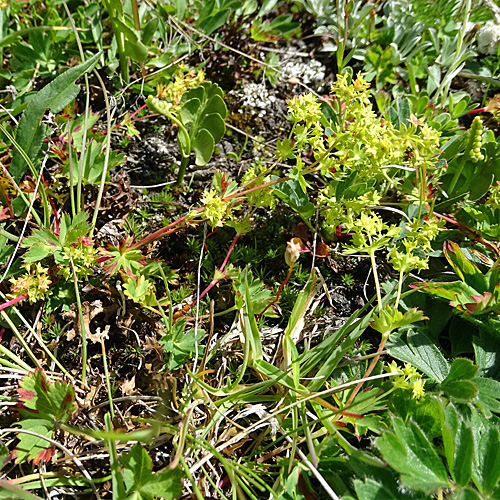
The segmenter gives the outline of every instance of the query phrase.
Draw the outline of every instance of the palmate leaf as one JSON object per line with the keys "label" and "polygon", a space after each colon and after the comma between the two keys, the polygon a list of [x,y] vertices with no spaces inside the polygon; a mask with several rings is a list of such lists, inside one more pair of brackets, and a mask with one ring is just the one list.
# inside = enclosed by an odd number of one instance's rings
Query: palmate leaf
{"label": "palmate leaf", "polygon": [[423,312],[413,308],[405,312],[404,314],[394,307],[388,305],[383,309],[382,309],[378,315],[374,314],[374,320],[370,321],[370,326],[375,330],[381,333],[383,337],[388,337],[393,330],[427,319],[423,314]]}
{"label": "palmate leaf", "polygon": [[[53,383],[48,380],[45,374],[40,368],[22,378],[17,391],[22,405],[19,409],[22,418],[19,423],[20,428],[37,433],[48,438],[52,438],[59,422],[67,423],[75,408],[75,392],[73,386],[65,381],[57,381]],[[47,441],[40,437],[19,433],[19,443],[13,453],[17,464],[30,459],[36,464],[41,461],[48,461],[54,453],[54,447]]]}
{"label": "palmate leaf", "polygon": [[432,379],[441,383],[449,373],[449,366],[446,360],[434,343],[425,334],[418,330],[408,329],[405,340],[401,334],[394,334],[390,339],[387,345],[390,355],[401,361],[408,362]]}
{"label": "palmate leaf", "polygon": [[[35,465],[41,462],[48,462],[55,453],[55,447],[42,437],[32,435],[23,433],[18,433],[19,442],[12,455],[16,463],[22,463],[26,461],[32,461]],[[52,438],[54,433],[54,421],[41,418],[24,418],[19,424],[20,427],[27,430],[48,438]]]}
{"label": "palmate leaf", "polygon": [[151,500],[157,498],[161,498],[168,500],[176,498],[180,496],[182,492],[182,480],[183,474],[179,468],[157,473],[152,473],[152,461],[146,451],[140,444],[136,444],[129,452],[124,454],[120,457],[120,461],[123,467],[122,473],[126,488],[127,498],[133,498],[139,500]]}
{"label": "palmate leaf", "polygon": [[44,228],[34,230],[31,236],[23,240],[22,247],[30,249],[22,257],[25,262],[36,262],[41,260],[50,255],[55,254],[57,250],[63,249],[68,244],[77,242],[78,238],[87,235],[91,227],[86,221],[88,214],[85,212],[80,212],[71,220],[68,214],[63,214],[61,218],[59,236]]}
{"label": "palmate leaf", "polygon": [[113,275],[118,272],[122,272],[135,279],[143,268],[146,260],[140,251],[141,250],[129,248],[133,241],[133,237],[127,237],[119,246],[109,245],[106,249],[102,248],[99,248],[101,255],[108,258],[108,259],[103,267],[108,274]]}

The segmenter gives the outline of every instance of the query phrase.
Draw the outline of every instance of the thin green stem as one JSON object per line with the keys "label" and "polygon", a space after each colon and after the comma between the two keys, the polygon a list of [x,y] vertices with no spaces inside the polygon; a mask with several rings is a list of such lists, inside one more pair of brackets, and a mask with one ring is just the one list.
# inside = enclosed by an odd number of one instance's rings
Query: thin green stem
{"label": "thin green stem", "polygon": [[[121,473],[117,454],[115,441],[112,439],[108,439],[107,443],[109,451],[111,471],[113,495],[113,500],[121,500],[126,497],[125,487]],[[106,431],[110,433],[113,431],[112,419],[109,413],[106,413],[104,417],[105,423]]]}
{"label": "thin green stem", "polygon": [[2,228],[0,228],[0,235],[3,236],[9,240],[14,242],[18,242],[19,241],[19,237],[12,234]]}
{"label": "thin green stem", "polygon": [[91,231],[89,236],[92,237],[96,224],[101,201],[102,200],[109,163],[109,159],[111,144],[111,133],[112,129],[111,124],[111,112],[106,87],[101,77],[98,72],[94,70],[94,73],[98,79],[103,92],[103,96],[105,101],[107,125],[107,130],[105,154],[104,164],[98,193],[95,205],[94,214],[93,214]]}
{"label": "thin green stem", "polygon": [[[83,172],[85,160],[86,143],[88,123],[88,119],[90,107],[90,89],[89,84],[88,75],[86,72],[84,76],[85,82],[86,96],[82,145],[79,164],[79,171],[77,189],[76,204],[77,210],[73,212],[73,216],[77,212],[83,211],[83,206],[81,202],[82,198],[82,186]],[[76,39],[82,63],[85,62],[85,55],[81,41],[76,27],[73,18],[65,0],[62,0]],[[69,143],[71,148],[71,133],[68,132],[69,136]]]}
{"label": "thin green stem", "polygon": [[31,371],[33,368],[31,367],[22,360],[8,349],[0,344],[0,354],[2,354],[7,357],[13,361],[13,365],[12,363],[8,363],[12,367],[18,369],[22,369],[27,371]]}
{"label": "thin green stem", "polygon": [[74,286],[80,324],[82,347],[82,382],[85,386],[86,380],[87,358],[87,342],[85,324],[83,316],[83,311],[79,292],[78,281],[74,264],[71,256],[69,256],[70,261],[72,269]]}
{"label": "thin green stem", "polygon": [[[12,306],[11,310],[20,320],[29,331],[32,336],[36,339],[40,347],[69,380],[73,381],[74,379],[72,375],[68,372],[47,346],[43,340],[32,326],[19,311],[15,306]],[[19,331],[14,322],[10,318],[5,311],[0,311],[0,313],[11,330],[13,331],[24,350],[33,361],[37,367],[41,367],[41,365],[37,358],[26,343],[23,336]],[[7,297],[0,291],[0,296],[4,299]]]}
{"label": "thin green stem", "polygon": [[70,195],[72,215],[74,218],[76,215],[75,203],[74,182],[73,171],[72,150],[71,143],[72,129],[70,119],[67,119],[68,135],[69,161],[69,171],[70,191]]}
{"label": "thin green stem", "polygon": [[378,275],[376,262],[375,257],[375,251],[371,250],[367,252],[369,254],[373,272],[376,290],[378,306],[379,306],[379,310],[382,310],[383,308],[382,298],[380,290],[380,285]]}
{"label": "thin green stem", "polygon": [[113,401],[111,384],[106,351],[104,340],[104,336],[101,336],[101,345],[103,364],[106,386],[108,395],[108,399],[110,407],[110,411],[111,419],[113,420],[115,415],[114,414],[114,408]]}
{"label": "thin green stem", "polygon": [[197,485],[195,480],[191,473],[190,474],[189,468],[186,463],[183,457],[180,457],[180,463],[187,477],[190,482],[194,492],[197,499],[198,500],[204,500],[204,497]]}
{"label": "thin green stem", "polygon": [[189,156],[182,156],[181,163],[178,171],[176,183],[177,185],[181,185],[183,182],[186,170],[189,163]]}
{"label": "thin green stem", "polygon": [[403,270],[401,270],[399,274],[398,290],[395,302],[395,307],[397,310],[401,296],[402,291],[403,277]]}
{"label": "thin green stem", "polygon": [[[2,124],[0,124],[0,129],[7,137],[12,144],[18,151],[21,154],[28,165],[34,179],[38,179],[38,174],[31,160],[25,152],[19,145],[15,140],[13,136],[8,132]],[[30,206],[30,201],[23,192],[22,192],[17,183],[14,183],[19,194],[27,206]],[[40,227],[43,227],[42,221],[36,212],[37,211],[33,211],[33,216]],[[44,195],[45,193],[42,187],[41,191]],[[46,208],[44,203],[44,209]],[[43,194],[42,199],[43,201]]]}

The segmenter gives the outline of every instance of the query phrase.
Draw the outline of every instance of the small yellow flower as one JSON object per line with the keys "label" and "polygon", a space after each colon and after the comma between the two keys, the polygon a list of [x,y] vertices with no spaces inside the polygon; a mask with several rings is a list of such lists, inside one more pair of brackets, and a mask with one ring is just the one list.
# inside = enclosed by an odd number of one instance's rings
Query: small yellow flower
{"label": "small yellow flower", "polygon": [[411,380],[418,377],[418,373],[416,369],[410,363],[406,363],[404,367],[403,372],[404,375],[407,380]]}
{"label": "small yellow flower", "polygon": [[412,382],[412,395],[414,399],[419,399],[423,397],[424,395],[424,382],[420,377]]}

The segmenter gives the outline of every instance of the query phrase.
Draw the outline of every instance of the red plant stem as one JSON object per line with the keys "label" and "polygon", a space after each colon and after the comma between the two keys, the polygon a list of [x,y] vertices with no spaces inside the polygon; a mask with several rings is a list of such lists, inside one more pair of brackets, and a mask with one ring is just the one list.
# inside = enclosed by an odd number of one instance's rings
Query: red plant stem
{"label": "red plant stem", "polygon": [[477,113],[484,112],[488,112],[487,106],[482,108],[478,108],[470,111],[464,114],[467,115]]}
{"label": "red plant stem", "polygon": [[236,234],[236,235],[230,247],[225,259],[222,264],[220,269],[221,273],[224,269],[227,263],[231,253],[233,250],[236,243],[239,238],[239,234]]}
{"label": "red plant stem", "polygon": [[345,406],[348,407],[353,401],[356,396],[359,392],[363,385],[365,381],[370,375],[375,367],[377,363],[380,358],[380,353],[384,348],[387,338],[383,338],[380,343],[377,353],[378,355],[374,357],[362,380],[360,382],[355,388],[348,400]]}
{"label": "red plant stem", "polygon": [[282,284],[281,284],[277,294],[275,300],[269,303],[265,308],[256,318],[256,320],[259,320],[266,311],[279,300],[280,296],[281,293],[284,287],[290,278],[292,273],[293,267],[293,263],[289,268],[288,274]]}
{"label": "red plant stem", "polygon": [[14,298],[0,305],[0,311],[17,303],[27,298],[28,297],[28,293],[26,293],[22,295]]}
{"label": "red plant stem", "polygon": [[[170,230],[174,227],[186,221],[187,215],[186,215],[153,233],[136,243],[126,248],[129,250],[139,248],[167,234],[170,234]],[[234,193],[222,199],[226,202],[230,200],[247,194],[263,188],[289,180],[289,176],[284,178],[269,182],[240,192]],[[204,205],[194,210],[195,214],[201,213],[205,209],[205,205]]]}
{"label": "red plant stem", "polygon": [[[188,214],[178,219],[166,226],[151,234],[139,241],[127,247],[127,251],[134,249],[138,249],[147,244],[153,241],[176,231],[179,225],[187,221]],[[265,184],[250,188],[241,192],[234,193],[222,199],[226,202],[230,200],[269,186],[280,183],[285,182],[291,178],[285,177],[274,181],[271,181]],[[105,262],[111,258],[110,256],[102,256],[98,258],[98,263]],[[205,205],[204,205],[194,210],[194,214],[199,214],[205,209]]]}
{"label": "red plant stem", "polygon": [[490,248],[497,256],[500,255],[500,250],[492,244],[485,240],[479,235],[471,229],[463,225],[457,221],[447,216],[440,214],[436,212],[433,212],[433,215],[459,227],[461,229],[470,234],[473,238],[473,240],[478,242]]}
{"label": "red plant stem", "polygon": [[[194,302],[190,304],[186,312],[190,310],[197,302],[201,301],[206,294],[223,278],[215,278],[215,276],[207,287]],[[236,235],[233,241],[221,266],[218,270],[221,273],[223,273],[225,267],[237,241],[239,238],[239,234]]]}
{"label": "red plant stem", "polygon": [[48,198],[53,210],[55,223],[55,234],[59,235],[60,233],[60,227],[59,218],[57,212],[57,210],[55,206],[53,198],[49,196]]}

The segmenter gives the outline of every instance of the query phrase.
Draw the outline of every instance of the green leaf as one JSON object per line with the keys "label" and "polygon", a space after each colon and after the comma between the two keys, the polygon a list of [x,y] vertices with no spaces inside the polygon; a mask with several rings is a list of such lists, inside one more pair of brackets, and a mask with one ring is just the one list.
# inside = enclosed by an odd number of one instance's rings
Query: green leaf
{"label": "green leaf", "polygon": [[149,306],[153,306],[157,304],[157,300],[154,294],[154,285],[152,281],[148,279],[143,275],[140,275],[137,280],[129,277],[124,286],[124,294],[141,305]]}
{"label": "green leaf", "polygon": [[126,55],[136,62],[142,62],[146,60],[148,53],[148,49],[139,39],[135,31],[117,18],[112,18],[113,30],[116,35],[122,34],[124,37]]}
{"label": "green leaf", "polygon": [[199,111],[201,107],[201,103],[200,99],[196,98],[192,98],[183,104],[182,108],[180,109],[179,114],[181,120],[185,125],[194,123],[196,120]]}
{"label": "green leaf", "polygon": [[21,379],[17,391],[24,408],[33,411],[42,418],[52,418],[63,422],[67,422],[72,412],[76,409],[75,402],[75,394],[73,386],[64,381],[49,382],[45,374],[41,369],[37,369]]}
{"label": "green leaf", "polygon": [[398,500],[398,498],[387,488],[383,485],[371,479],[366,479],[364,482],[357,480],[354,481],[355,490],[359,500]]}
{"label": "green leaf", "polygon": [[[73,386],[64,381],[49,382],[44,373],[40,368],[22,378],[17,391],[19,395],[21,407],[18,409],[22,417],[18,424],[22,428],[52,439],[58,423],[58,421],[66,423],[75,409],[75,394]],[[19,442],[13,453],[17,464],[29,460],[36,464],[42,461],[49,461],[55,450],[54,446],[41,437],[20,433],[18,434]]]}
{"label": "green leaf", "polygon": [[213,114],[219,114],[222,118],[226,117],[227,113],[227,108],[223,100],[222,96],[215,92],[209,99],[204,109],[204,113],[208,115]]}
{"label": "green leaf", "polygon": [[500,479],[500,432],[496,426],[491,425],[482,435],[476,448],[473,470],[473,480],[480,493],[487,494],[493,490],[497,485]]}
{"label": "green leaf", "polygon": [[439,488],[448,488],[450,485],[447,472],[441,460],[434,447],[417,425],[413,422],[405,423],[399,418],[392,418],[394,433],[386,432],[376,440],[376,444],[388,464],[400,473],[402,483],[419,491],[431,492]]}
{"label": "green leaf", "polygon": [[[309,219],[314,214],[316,209],[315,205],[310,202],[306,193],[303,189],[298,180],[294,179],[290,179],[287,181],[274,186],[274,194],[288,205],[295,211],[299,213],[304,219]],[[271,180],[275,180],[274,175]]]}
{"label": "green leaf", "polygon": [[468,488],[466,488],[457,494],[452,497],[453,500],[481,500],[481,498],[477,492],[478,491]]}
{"label": "green leaf", "polygon": [[405,312],[404,314],[394,307],[387,305],[384,309],[380,311],[379,315],[374,314],[374,320],[370,321],[370,326],[377,331],[381,333],[383,338],[388,338],[389,334],[394,330],[413,323],[427,319],[423,314],[423,312],[413,308]]}
{"label": "green leaf", "polygon": [[448,375],[441,384],[441,389],[452,399],[457,402],[466,404],[472,401],[477,395],[477,389],[475,383],[472,381],[477,375],[479,368],[469,360],[464,358],[456,358],[453,362]]}
{"label": "green leaf", "polygon": [[[175,370],[183,367],[188,359],[195,352],[197,343],[201,342],[205,336],[204,330],[198,329],[196,333],[194,329],[190,329],[184,334],[185,320],[178,320],[174,326],[174,332],[161,338],[159,342],[163,347],[169,359],[167,365],[170,370]],[[203,354],[203,347],[199,347],[198,354]]]}
{"label": "green leaf", "polygon": [[31,246],[29,250],[23,255],[23,260],[27,263],[40,261],[48,256],[53,254],[56,247],[52,247],[42,242],[38,242]]}
{"label": "green leaf", "polygon": [[461,280],[465,282],[467,285],[481,293],[488,291],[488,283],[486,278],[480,270],[466,258],[460,247],[456,243],[449,241],[447,247],[445,244],[444,251],[445,256],[452,267]]}
{"label": "green leaf", "polygon": [[[94,67],[100,56],[100,52],[78,66],[69,69],[39,91],[35,98],[31,99],[20,120],[16,132],[16,141],[32,161],[34,161],[40,149],[43,137],[44,128],[40,123],[47,109],[49,109],[54,113],[58,113],[78,95],[80,89],[74,83],[80,76]],[[26,171],[27,165],[22,155],[18,150],[14,148],[9,173],[18,183]]]}
{"label": "green leaf", "polygon": [[43,500],[42,498],[31,493],[13,484],[8,480],[0,479],[0,499],[17,500]]}
{"label": "green leaf", "polygon": [[[49,438],[53,438],[58,422],[66,423],[75,409],[75,391],[72,385],[64,381],[49,382],[45,374],[40,368],[21,378],[17,391],[21,405],[19,412],[22,417],[18,425],[23,429],[28,430]],[[17,464],[31,459],[34,464],[50,460],[55,451],[54,446],[41,437],[18,433],[19,443],[14,451]]]}
{"label": "green leaf", "polygon": [[[124,454],[120,457],[120,461],[123,467],[123,476],[127,494],[137,494],[136,498],[147,500],[160,497],[166,500],[170,500],[179,497],[182,492],[182,473],[179,468],[165,472],[157,473],[152,473],[152,463],[151,459],[144,448],[140,444],[136,444],[129,452]],[[128,498],[135,498],[132,495]]]}
{"label": "green leaf", "polygon": [[441,382],[445,379],[449,372],[449,368],[448,363],[434,343],[424,334],[420,330],[409,329],[406,334],[406,344],[402,336],[395,335],[391,337],[387,345],[390,355],[401,361],[410,363],[422,372],[437,382]]}
{"label": "green leaf", "polygon": [[127,248],[132,244],[132,238],[128,237],[117,247],[113,245],[109,245],[107,249],[100,248],[100,253],[109,259],[103,267],[108,274],[113,275],[119,272],[125,272],[130,277],[135,278],[138,273],[143,269],[144,265],[145,259],[140,250]]}
{"label": "green leaf", "polygon": [[475,378],[479,370],[479,367],[475,365],[471,360],[463,358],[456,358],[453,362],[450,369],[449,373],[445,379],[443,380],[442,385],[452,381],[465,380],[471,380]]}
{"label": "green leaf", "polygon": [[294,147],[292,141],[287,138],[281,141],[278,140],[276,145],[279,157],[281,161],[285,161],[286,160],[294,157]]}
{"label": "green leaf", "polygon": [[444,410],[445,420],[442,427],[443,442],[445,450],[445,454],[449,469],[455,482],[464,487],[469,483],[472,473],[472,464],[474,452],[474,440],[472,431],[462,419],[453,405],[449,404]]}
{"label": "green leaf", "polygon": [[478,392],[476,404],[481,407],[486,417],[490,418],[493,413],[500,413],[500,382],[490,378],[483,378],[481,377],[474,380]]}
{"label": "green leaf", "polygon": [[203,118],[200,124],[200,132],[204,129],[210,133],[213,138],[215,145],[221,140],[224,135],[225,131],[225,126],[224,121],[219,114],[210,114]]}
{"label": "green leaf", "polygon": [[472,381],[466,380],[460,381],[452,381],[441,387],[444,392],[449,398],[458,403],[467,404],[471,402],[476,398],[477,394],[477,387]]}
{"label": "green leaf", "polygon": [[215,142],[213,136],[205,129],[201,129],[192,142],[192,148],[196,155],[196,165],[203,166],[209,162],[212,156],[214,150]]}
{"label": "green leaf", "polygon": [[[255,278],[251,272],[244,271],[239,273],[239,276],[232,282],[235,290],[235,304],[239,310],[244,307],[246,299],[248,298],[252,301],[252,310],[254,314],[260,314],[267,306],[272,299],[272,294],[270,290],[265,287],[264,283],[257,278]],[[275,314],[271,307],[267,310],[265,315],[274,317]],[[246,290],[247,286],[249,294],[247,298]]]}
{"label": "green leaf", "polygon": [[392,106],[389,111],[391,121],[395,128],[399,130],[402,124],[407,127],[410,116],[410,109],[409,100],[406,98],[399,98],[394,101]]}
{"label": "green leaf", "polygon": [[220,11],[206,19],[198,25],[199,29],[205,32],[207,35],[211,35],[214,31],[226,23],[228,19],[230,12],[229,8],[224,10]]}
{"label": "green leaf", "polygon": [[41,437],[23,433],[18,433],[19,442],[13,452],[13,458],[15,458],[15,463],[19,464],[28,461],[32,461],[35,465],[41,462],[48,462],[55,452],[55,447],[42,437],[53,438],[55,428],[53,419],[48,420],[42,418],[36,417],[34,418],[23,418],[18,424],[20,428],[39,434]]}

